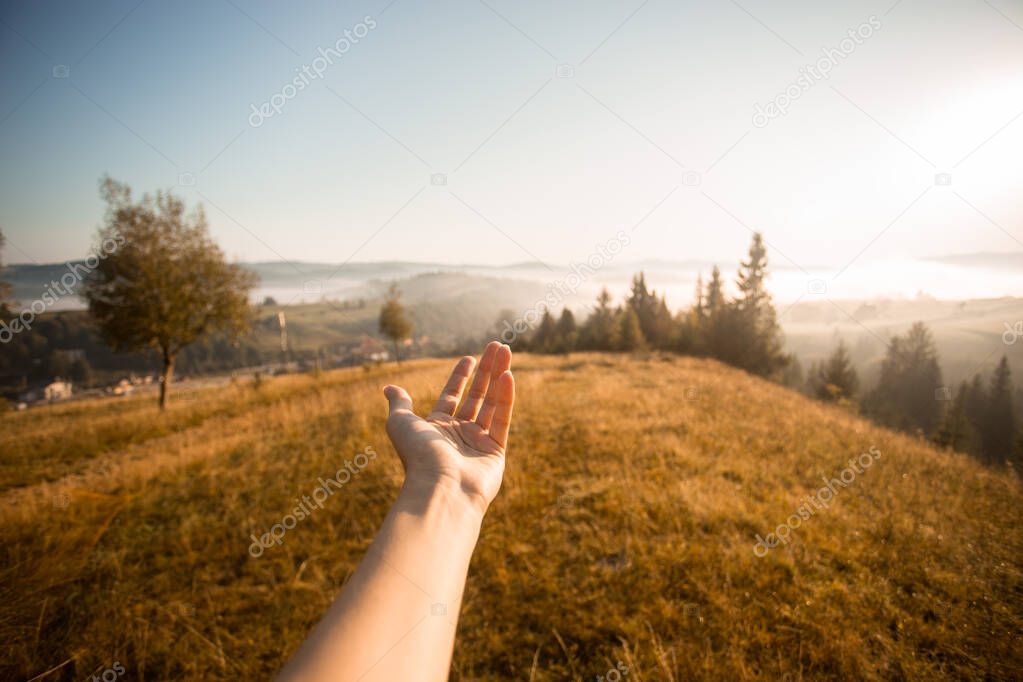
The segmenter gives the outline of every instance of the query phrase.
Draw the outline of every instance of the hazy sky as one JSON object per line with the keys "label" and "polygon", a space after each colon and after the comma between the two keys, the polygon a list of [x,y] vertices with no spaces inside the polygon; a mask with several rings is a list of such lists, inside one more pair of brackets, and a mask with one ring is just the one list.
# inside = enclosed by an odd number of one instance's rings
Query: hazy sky
{"label": "hazy sky", "polygon": [[[503,264],[538,259],[558,264],[582,260],[622,228],[633,237],[621,259],[713,259],[732,267],[748,244],[750,228],[764,231],[776,264],[856,270],[877,262],[966,252],[1023,250],[1023,4],[1017,0],[884,0],[876,2],[671,2],[667,0],[547,3],[495,0],[282,3],[221,0],[4,3],[0,14],[0,226],[9,238],[7,261],[52,262],[83,256],[103,213],[96,182],[106,172],[141,191],[169,187],[206,206],[213,233],[231,256],[246,260],[412,260]],[[756,104],[765,106],[792,85],[787,114],[752,122]],[[365,35],[325,67],[316,50],[332,48],[347,31]],[[282,110],[252,127],[252,109],[284,90]],[[828,78],[805,75],[826,47],[832,54]],[[305,68],[308,85],[298,92],[284,89]],[[946,172],[952,184],[935,183]]]}

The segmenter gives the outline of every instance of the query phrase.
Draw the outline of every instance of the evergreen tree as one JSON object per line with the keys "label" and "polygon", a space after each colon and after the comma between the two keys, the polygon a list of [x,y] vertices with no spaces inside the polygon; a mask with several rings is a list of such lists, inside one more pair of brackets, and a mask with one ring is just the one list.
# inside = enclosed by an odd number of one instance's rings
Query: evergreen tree
{"label": "evergreen tree", "polygon": [[546,308],[541,322],[529,340],[528,347],[531,352],[540,353],[548,353],[553,352],[556,341],[556,323],[549,309]]}
{"label": "evergreen tree", "polygon": [[855,395],[858,388],[858,376],[853,366],[844,342],[840,341],[838,345],[829,358],[817,368],[816,381],[816,395],[819,399],[831,402],[850,401]]}
{"label": "evergreen tree", "polygon": [[941,417],[941,404],[936,398],[936,392],[942,385],[942,376],[933,340],[929,331],[923,323],[917,321],[903,337],[896,336],[892,339],[882,366],[878,385],[871,393],[867,402],[867,410],[875,419],[889,426],[911,432],[919,430],[925,435],[933,434]]}
{"label": "evergreen tree", "polygon": [[565,306],[555,328],[555,335],[552,350],[557,353],[568,353],[575,350],[578,338],[578,332],[574,315],[568,307]]}
{"label": "evergreen tree", "polygon": [[806,387],[806,381],[801,363],[797,357],[793,356],[782,372],[781,379],[781,384],[797,391],[804,392]]}
{"label": "evergreen tree", "polygon": [[991,463],[999,464],[1012,460],[1015,446],[1016,427],[1012,396],[1012,382],[1007,357],[1003,355],[1002,359],[994,371],[987,397],[987,407],[981,434],[983,452],[985,460]]}
{"label": "evergreen tree", "polygon": [[723,282],[721,278],[720,270],[717,265],[713,265],[711,278],[707,285],[707,293],[705,299],[705,308],[706,316],[712,319],[716,314],[720,314],[725,304],[725,299],[723,289]]}
{"label": "evergreen tree", "polygon": [[703,299],[703,309],[700,318],[700,326],[697,342],[697,346],[700,352],[713,356],[726,362],[733,362],[736,358],[734,353],[730,352],[732,345],[727,335],[729,330],[726,318],[728,313],[720,270],[717,265],[713,266],[710,280],[707,284],[706,295]]}
{"label": "evergreen tree", "polygon": [[695,288],[695,296],[692,311],[695,318],[699,321],[703,320],[706,312],[704,306],[704,286],[702,273],[697,276]]}
{"label": "evergreen tree", "polygon": [[597,306],[585,322],[580,333],[580,343],[582,347],[588,350],[610,351],[616,349],[618,345],[618,329],[616,325],[615,312],[610,304],[612,299],[608,290],[604,287],[597,298]]}
{"label": "evergreen tree", "polygon": [[965,407],[965,411],[967,418],[972,426],[979,431],[983,424],[987,410],[988,401],[987,392],[982,380],[981,376],[978,372],[973,378],[969,386],[967,393]]}
{"label": "evergreen tree", "polygon": [[677,335],[675,346],[676,351],[688,354],[702,354],[704,351],[701,340],[706,324],[706,312],[704,300],[704,286],[702,274],[698,274],[695,287],[694,302],[688,311],[679,314],[676,325]]}
{"label": "evergreen tree", "polygon": [[969,388],[966,382],[962,382],[953,401],[944,416],[933,441],[938,445],[958,452],[967,452],[970,443],[971,427],[966,411]]}
{"label": "evergreen tree", "polygon": [[626,305],[621,310],[618,316],[619,320],[619,349],[628,352],[640,350],[646,347],[646,341],[643,335],[638,316],[635,310],[630,306]]}
{"label": "evergreen tree", "polygon": [[670,333],[670,315],[667,311],[666,304],[659,300],[655,293],[648,289],[645,280],[645,275],[641,272],[633,278],[631,291],[626,304],[633,309],[636,314],[640,327],[647,342],[656,347],[663,347],[667,344]]}
{"label": "evergreen tree", "polygon": [[762,376],[775,376],[790,360],[782,351],[783,345],[780,329],[770,295],[766,290],[767,266],[767,252],[760,233],[755,233],[749,249],[748,260],[741,262],[737,283],[739,294],[735,307],[741,346],[737,353],[739,367]]}

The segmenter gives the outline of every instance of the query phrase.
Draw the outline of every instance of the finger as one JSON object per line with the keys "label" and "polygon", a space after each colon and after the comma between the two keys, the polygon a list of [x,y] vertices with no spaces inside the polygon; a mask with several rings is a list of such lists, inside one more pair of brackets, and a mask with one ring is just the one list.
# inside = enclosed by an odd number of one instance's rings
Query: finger
{"label": "finger", "polygon": [[496,395],[496,408],[489,433],[490,437],[502,448],[506,448],[512,416],[515,394],[514,379],[510,370],[502,373],[496,381],[496,385],[494,391]]}
{"label": "finger", "polygon": [[412,401],[408,393],[403,388],[393,385],[384,386],[384,394],[389,403],[389,414],[393,414],[400,410],[405,410],[412,411],[413,406]]}
{"label": "finger", "polygon": [[469,355],[460,359],[456,364],[434,408],[434,412],[438,412],[453,416],[476,360]]}
{"label": "finger", "polygon": [[465,399],[456,416],[459,419],[470,421],[474,420],[481,406],[490,382],[490,375],[494,360],[498,350],[503,345],[496,341],[492,341],[485,349],[478,364],[474,378]]}
{"label": "finger", "polygon": [[502,374],[510,369],[512,355],[510,347],[502,344],[502,347],[498,350],[490,376],[490,382],[484,402],[476,421],[481,428],[486,429],[490,427],[497,405],[497,381]]}

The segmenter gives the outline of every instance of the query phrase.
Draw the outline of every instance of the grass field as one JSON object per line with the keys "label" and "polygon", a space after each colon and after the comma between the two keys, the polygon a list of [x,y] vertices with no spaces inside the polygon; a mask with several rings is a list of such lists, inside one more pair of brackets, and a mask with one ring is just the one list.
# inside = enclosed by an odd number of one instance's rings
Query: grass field
{"label": "grass field", "polygon": [[[575,356],[515,358],[519,395],[504,487],[488,514],[470,572],[452,670],[452,680],[592,680],[621,664],[629,681],[712,679],[1013,679],[1023,669],[1023,495],[1018,477],[981,466],[713,362],[674,357]],[[428,359],[402,365],[284,377],[187,395],[161,416],[152,398],[72,404],[5,415],[0,422],[0,679],[80,680],[120,663],[129,679],[267,679],[288,658],[326,608],[367,547],[400,482],[400,467],[384,433],[385,404],[379,387],[391,381],[407,386],[420,410],[431,405],[452,363]],[[317,485],[370,445],[381,455],[258,559],[249,555],[250,535],[264,533]],[[881,456],[791,534],[789,541],[758,557],[753,545],[794,514],[805,498],[873,447]]]}

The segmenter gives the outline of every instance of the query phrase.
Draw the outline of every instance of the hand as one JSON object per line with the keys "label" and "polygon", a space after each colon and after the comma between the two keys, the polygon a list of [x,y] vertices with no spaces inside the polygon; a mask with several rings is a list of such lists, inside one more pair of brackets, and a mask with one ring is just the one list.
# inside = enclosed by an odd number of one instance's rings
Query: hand
{"label": "hand", "polygon": [[424,420],[413,412],[411,398],[403,388],[389,384],[383,389],[389,403],[387,432],[401,459],[406,473],[405,487],[422,491],[443,490],[464,496],[485,512],[500,488],[505,464],[505,452],[514,401],[514,382],[510,368],[512,354],[510,348],[495,341],[484,350],[470,388],[460,407],[459,402],[475,364],[474,357],[463,357],[455,366],[431,414]]}

